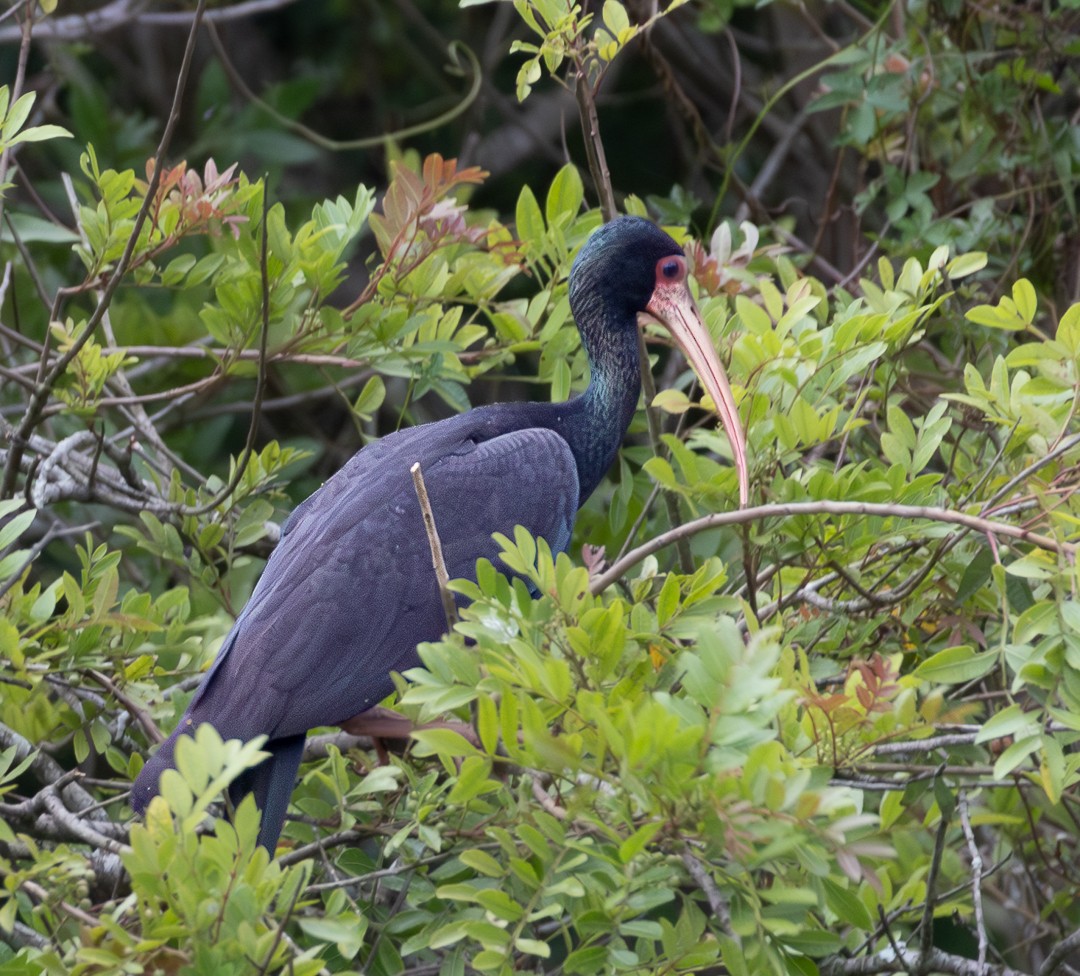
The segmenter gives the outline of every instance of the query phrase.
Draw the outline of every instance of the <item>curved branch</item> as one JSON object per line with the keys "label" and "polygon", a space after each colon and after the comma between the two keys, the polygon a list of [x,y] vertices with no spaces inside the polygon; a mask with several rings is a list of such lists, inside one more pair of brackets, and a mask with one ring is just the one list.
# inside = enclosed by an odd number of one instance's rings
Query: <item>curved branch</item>
{"label": "curved branch", "polygon": [[889,947],[873,955],[852,958],[832,957],[821,961],[819,969],[821,976],[870,976],[888,973],[912,973],[923,971],[946,974],[950,976],[1023,976],[1022,972],[1000,964],[981,964],[976,960],[954,955],[935,948],[925,953],[900,946],[898,953]]}
{"label": "curved branch", "polygon": [[461,63],[461,55],[467,61],[471,82],[469,89],[454,106],[432,119],[388,133],[349,140],[334,140],[283,114],[257,95],[247,84],[232,63],[212,23],[207,23],[208,33],[220,61],[230,80],[246,100],[271,116],[278,124],[323,149],[335,152],[375,148],[428,132],[452,121],[470,108],[480,93],[483,78],[481,66],[474,52],[462,41],[452,41],[446,48],[453,73],[464,75]]}
{"label": "curved branch", "polygon": [[748,523],[768,518],[831,514],[927,520],[962,526],[988,536],[1006,536],[1030,543],[1042,549],[1075,559],[1079,547],[1077,543],[1062,542],[1019,526],[934,506],[918,506],[898,504],[823,500],[819,501],[769,504],[728,512],[712,514],[693,520],[661,534],[629,552],[593,581],[591,591],[595,596],[624,575],[628,570],[647,557],[680,539],[717,527]]}
{"label": "curved branch", "polygon": [[[97,9],[62,17],[48,17],[34,25],[34,37],[41,40],[62,41],[75,41],[110,32],[132,24],[166,27],[183,27],[189,25],[196,15],[191,11],[159,12],[143,10],[143,5],[132,0],[115,0]],[[298,0],[247,0],[232,6],[226,6],[204,13],[206,22],[224,22],[247,18],[289,6]],[[19,27],[0,28],[0,44],[9,43],[20,39]]]}

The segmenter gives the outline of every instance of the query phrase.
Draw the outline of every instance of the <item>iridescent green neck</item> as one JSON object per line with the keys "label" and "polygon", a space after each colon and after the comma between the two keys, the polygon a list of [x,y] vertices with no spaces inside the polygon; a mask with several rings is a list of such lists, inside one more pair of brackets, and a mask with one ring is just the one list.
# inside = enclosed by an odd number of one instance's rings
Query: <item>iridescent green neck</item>
{"label": "iridescent green neck", "polygon": [[612,464],[636,410],[640,394],[640,372],[635,322],[617,324],[588,319],[588,325],[581,328],[590,366],[590,382],[584,393],[562,406],[565,412],[559,429],[569,444],[577,462],[581,500],[585,500],[595,489]]}

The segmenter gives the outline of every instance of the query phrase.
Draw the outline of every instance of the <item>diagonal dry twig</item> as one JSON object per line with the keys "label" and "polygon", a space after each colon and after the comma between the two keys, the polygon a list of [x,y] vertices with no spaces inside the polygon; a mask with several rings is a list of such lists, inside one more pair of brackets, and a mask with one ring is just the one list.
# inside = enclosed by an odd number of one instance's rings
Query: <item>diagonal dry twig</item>
{"label": "diagonal dry twig", "polygon": [[447,623],[448,629],[452,630],[458,619],[455,601],[449,589],[449,578],[434,516],[424,481],[420,463],[416,462],[411,466],[410,471],[421,510],[432,558],[432,562]]}

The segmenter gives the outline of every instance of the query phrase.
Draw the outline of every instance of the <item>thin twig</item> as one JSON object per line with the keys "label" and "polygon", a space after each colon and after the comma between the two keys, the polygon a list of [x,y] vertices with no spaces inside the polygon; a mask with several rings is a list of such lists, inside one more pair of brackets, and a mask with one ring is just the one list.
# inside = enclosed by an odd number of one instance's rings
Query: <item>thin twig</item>
{"label": "thin twig", "polygon": [[293,132],[324,150],[338,152],[376,148],[424,134],[451,122],[470,108],[480,93],[483,79],[480,63],[472,49],[459,40],[451,41],[447,46],[447,55],[453,72],[464,74],[460,63],[462,56],[468,64],[471,77],[469,88],[452,107],[433,118],[395,131],[349,140],[334,140],[283,114],[253,92],[233,64],[213,24],[208,22],[208,33],[222,66],[234,87],[250,102],[269,115],[282,127]]}
{"label": "thin twig", "polygon": [[1038,976],[1054,976],[1058,969],[1066,967],[1066,960],[1071,953],[1080,950],[1080,929],[1076,929],[1071,934],[1060,941],[1048,954],[1042,966],[1039,971]]}
{"label": "thin twig", "polygon": [[[101,355],[121,354],[144,357],[208,359],[213,360],[259,360],[259,350],[238,350],[189,344],[181,347],[134,345],[102,346]],[[364,360],[338,355],[294,353],[281,351],[266,354],[266,364],[296,364],[316,366],[341,367],[347,369],[367,368],[371,366],[370,360]]]}
{"label": "thin twig", "polygon": [[606,223],[614,218],[617,211],[610,173],[603,144],[600,135],[598,115],[596,109],[595,92],[589,79],[587,69],[583,61],[577,59],[575,92],[579,108],[579,114],[590,172],[598,194],[602,218]]}
{"label": "thin twig", "polygon": [[210,512],[227,499],[240,484],[246,472],[248,463],[253,452],[261,417],[261,410],[266,388],[266,360],[270,322],[270,289],[268,263],[268,203],[269,193],[268,178],[263,178],[262,223],[260,257],[261,311],[260,340],[257,364],[256,387],[247,437],[242,451],[235,463],[233,474],[229,481],[213,498],[201,505],[193,507],[183,507],[179,510],[186,516],[197,516]]}
{"label": "thin twig", "polygon": [[[100,919],[88,913],[65,900],[61,900],[57,903],[62,910],[88,927],[95,928],[100,924]],[[41,904],[49,904],[50,896],[47,890],[32,880],[24,879],[20,886],[30,897]]]}
{"label": "thin twig", "polygon": [[311,858],[330,848],[347,844],[355,844],[365,840],[373,833],[358,826],[325,837],[321,837],[306,845],[296,848],[287,854],[280,855],[277,859],[278,864],[284,868]]}
{"label": "thin twig", "polygon": [[161,731],[146,710],[120,689],[106,675],[95,669],[88,669],[87,674],[100,684],[137,720],[151,742],[159,744],[165,741],[166,737]]}
{"label": "thin twig", "polygon": [[[596,104],[596,94],[584,63],[580,59],[576,63],[577,78],[575,90],[590,173],[597,190],[603,221],[613,220],[617,211],[610,173],[600,132]],[[641,379],[650,444],[655,455],[662,458],[665,454],[661,440],[661,430],[659,413],[653,402],[657,393],[643,332],[638,330],[638,347]],[[681,570],[688,575],[694,568],[689,546],[681,540],[675,540]],[[681,521],[677,498],[670,493],[665,493],[664,500],[671,526],[677,526]]]}
{"label": "thin twig", "polygon": [[971,874],[973,909],[978,942],[978,962],[981,970],[985,971],[987,959],[988,940],[983,909],[982,892],[983,860],[970,821],[966,792],[961,792],[959,798],[959,815],[971,862]]}
{"label": "thin twig", "polygon": [[982,514],[990,514],[996,504],[1009,495],[1016,486],[1024,482],[1037,471],[1080,444],[1080,434],[1076,434],[1062,441],[1052,450],[1043,457],[1038,459],[1003,485],[994,494],[991,498],[984,503]]}
{"label": "thin twig", "polygon": [[935,839],[935,844],[926,880],[926,896],[920,926],[920,965],[913,970],[913,974],[924,974],[930,970],[929,960],[933,947],[933,929],[934,911],[937,900],[937,882],[945,848],[945,841],[949,827],[949,818],[945,810],[939,810],[940,819]]}
{"label": "thin twig", "polygon": [[72,361],[76,358],[98,328],[131,262],[144,225],[156,198],[166,155],[179,121],[182,99],[190,72],[197,35],[207,0],[198,0],[187,41],[169,116],[154,157],[154,163],[143,201],[134,219],[128,240],[83,330],[67,350],[54,361],[31,396],[25,413],[13,435],[0,488],[0,498],[11,497],[28,436],[38,424],[56,383]]}
{"label": "thin twig", "polygon": [[731,938],[738,942],[739,938],[733,929],[729,906],[706,867],[694,854],[685,850],[682,855],[683,864],[695,882],[705,895],[716,921],[722,930]]}

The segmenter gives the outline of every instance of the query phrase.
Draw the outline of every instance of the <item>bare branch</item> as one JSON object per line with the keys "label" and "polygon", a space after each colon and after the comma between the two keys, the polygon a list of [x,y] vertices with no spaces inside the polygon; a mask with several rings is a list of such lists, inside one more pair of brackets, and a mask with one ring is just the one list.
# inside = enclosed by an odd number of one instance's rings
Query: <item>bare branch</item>
{"label": "bare branch", "polygon": [[[18,762],[34,753],[30,768],[31,772],[39,782],[46,786],[56,783],[65,777],[65,771],[58,763],[45,753],[36,750],[29,741],[6,725],[0,722],[0,748],[15,747],[15,757]],[[96,799],[84,790],[78,783],[65,780],[60,792],[67,804],[76,811],[84,811],[97,805]]]}
{"label": "bare branch", "polygon": [[936,835],[934,848],[926,880],[926,895],[919,932],[920,942],[919,964],[912,972],[916,974],[924,974],[930,971],[930,954],[933,950],[933,930],[934,910],[938,895],[937,883],[949,828],[949,818],[944,810],[939,810],[940,819]]}
{"label": "bare branch", "polygon": [[1026,976],[1021,972],[1003,964],[989,964],[983,967],[975,960],[950,954],[935,948],[925,952],[900,946],[899,955],[891,947],[872,955],[852,958],[834,956],[820,962],[819,969],[821,976],[872,976],[872,974],[929,972],[945,974],[949,976]]}
{"label": "bare branch", "polygon": [[982,893],[983,860],[971,824],[966,793],[962,792],[959,798],[959,814],[971,861],[973,906],[978,943],[978,960],[980,967],[985,969],[988,949],[988,940],[983,910]]}
{"label": "bare branch", "polygon": [[1060,969],[1066,966],[1066,960],[1071,954],[1080,950],[1080,929],[1077,929],[1054,946],[1048,955],[1039,971],[1037,976],[1053,976]]}
{"label": "bare branch", "polygon": [[719,925],[726,934],[737,942],[739,938],[732,928],[732,922],[728,903],[720,891],[705,864],[689,851],[684,851],[682,855],[682,861],[688,872],[698,886],[702,890]]}
{"label": "bare branch", "polygon": [[[184,27],[191,24],[196,15],[192,12],[164,12],[147,10],[143,4],[134,0],[114,0],[98,9],[63,17],[49,17],[34,26],[34,34],[37,40],[60,41],[76,41],[111,32],[134,24],[167,27]],[[247,0],[231,6],[217,8],[203,15],[206,21],[219,23],[248,18],[291,5],[297,0]],[[14,27],[0,28],[0,44],[10,43],[19,39],[19,30]]]}
{"label": "bare branch", "polygon": [[591,590],[595,595],[604,590],[642,560],[677,540],[717,527],[748,523],[768,518],[831,514],[908,519],[920,519],[959,525],[987,535],[1009,537],[1033,544],[1039,548],[1058,553],[1070,559],[1075,559],[1078,548],[1077,543],[1061,542],[1023,527],[939,507],[896,504],[821,500],[817,501],[768,504],[722,513],[716,513],[690,521],[657,536],[648,542],[630,551],[593,582]]}

